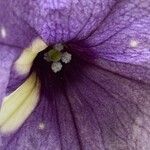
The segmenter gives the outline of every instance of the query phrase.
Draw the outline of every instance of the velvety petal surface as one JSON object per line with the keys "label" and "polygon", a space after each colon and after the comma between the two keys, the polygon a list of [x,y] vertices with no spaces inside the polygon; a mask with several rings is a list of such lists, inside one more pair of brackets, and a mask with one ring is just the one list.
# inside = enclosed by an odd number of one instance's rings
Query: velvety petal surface
{"label": "velvety petal surface", "polygon": [[[101,58],[100,60],[97,60],[95,66],[97,66],[99,68],[103,68],[103,69],[114,73],[127,78],[131,80],[136,80],[134,81],[142,82],[146,84],[150,84],[150,73],[149,64],[149,60],[144,59],[142,59],[146,61],[142,63],[144,64],[133,64],[129,62],[125,63],[127,62],[121,62],[105,59]],[[136,62],[138,59],[137,57],[137,59]]]}
{"label": "velvety petal surface", "polygon": [[[75,20],[71,12],[69,16],[65,15],[81,4],[85,1],[62,1],[58,2],[37,1],[14,1],[14,9],[18,16],[25,19],[44,39],[50,43],[58,41],[63,41],[74,38],[79,40],[88,37],[80,50],[91,50],[100,54],[101,57],[95,62],[89,62],[83,67],[80,62],[73,66],[70,73],[68,71],[64,76],[62,85],[55,89],[51,85],[50,93],[47,97],[41,96],[41,101],[35,110],[22,127],[15,134],[0,138],[0,145],[2,150],[6,149],[10,150],[15,148],[17,150],[35,149],[54,150],[64,149],[65,150],[76,150],[80,149],[87,150],[149,150],[150,130],[149,131],[150,120],[149,101],[150,103],[149,68],[149,8],[149,1],[139,0],[133,1],[92,1],[90,6],[97,6],[95,4],[103,4],[104,8],[106,12],[100,16],[99,8],[96,14],[100,19],[97,28],[86,25],[86,21],[90,21],[85,19],[83,22],[85,29],[77,19],[77,23],[72,22],[71,18]],[[68,19],[74,25],[78,25],[76,29],[69,26]],[[64,18],[60,19],[61,13],[63,13]],[[94,23],[92,18],[90,22]],[[95,19],[95,24],[97,23],[97,19]],[[89,1],[84,2],[89,4]],[[91,18],[88,13],[88,18]],[[67,23],[64,22],[66,18]],[[57,83],[54,82],[57,87]]]}
{"label": "velvety petal surface", "polygon": [[107,0],[103,1],[95,0],[90,1],[84,0],[77,0],[79,1],[73,0],[62,0],[58,1],[52,0],[53,1],[45,0],[42,1],[38,0],[33,1],[31,0],[12,0],[12,7],[14,7],[14,11],[18,14],[17,15],[27,21],[43,38],[45,40],[50,43],[66,41],[73,39],[79,39],[84,38],[84,37],[98,26],[98,22],[102,22],[105,16],[107,15],[111,8],[116,2],[116,0]]}
{"label": "velvety petal surface", "polygon": [[112,8],[101,24],[99,24],[98,28],[92,32],[91,33],[86,39],[84,42],[86,43],[87,47],[88,48],[97,53],[103,57],[113,60],[124,62],[127,62],[137,64],[141,64],[149,60],[150,54],[150,45],[149,47],[150,41],[150,14],[149,16],[150,10],[150,2],[148,1],[138,0],[132,1],[126,0],[128,1],[118,1]]}
{"label": "velvety petal surface", "polygon": [[7,150],[11,150],[13,149],[20,150],[24,150],[28,149],[30,150],[35,149],[39,150],[43,149],[46,150],[50,149],[57,150],[61,149],[59,137],[58,127],[57,120],[57,114],[55,101],[50,103],[44,98],[46,97],[41,97],[42,100],[33,113],[24,124],[22,128],[15,134],[14,134],[7,136],[1,136],[1,143],[0,147],[2,150],[7,148]]}
{"label": "velvety petal surface", "polygon": [[[125,76],[118,75],[114,73],[101,68],[92,67],[92,69],[86,70],[85,75],[90,81],[84,84],[84,88],[79,86],[79,91],[84,98],[87,94],[85,101],[90,102],[88,106],[93,108],[93,113],[97,114],[97,120],[99,120],[98,124],[100,125],[101,132],[102,138],[104,141],[104,145],[105,149],[118,149],[116,150],[123,149],[133,149],[140,150],[138,149],[148,150],[150,146],[148,142],[150,138],[149,131],[150,116],[149,107],[149,100],[150,102],[149,95],[149,84],[142,83],[130,78],[126,78]],[[119,69],[118,70],[122,71],[126,68]],[[144,72],[145,75],[148,72]],[[87,86],[89,87],[87,90]]]}
{"label": "velvety petal surface", "polygon": [[[80,149],[91,150],[135,150],[149,150],[150,130],[149,132],[150,118],[149,104],[150,98],[150,89],[149,85],[144,83],[133,80],[104,69],[98,64],[89,64],[87,67],[83,68],[79,64],[72,67],[77,72],[67,73],[62,88],[61,86],[56,90],[51,89],[52,93],[47,97],[41,97],[41,101],[39,105],[31,116],[17,133],[8,138],[2,137],[2,150],[7,147],[8,150],[14,148],[18,150],[23,149],[43,149],[47,150],[52,149],[69,149],[76,150]],[[117,68],[121,71],[124,69]]]}
{"label": "velvety petal surface", "polygon": [[5,95],[7,85],[9,81],[9,76],[11,68],[12,62],[13,64],[14,59],[16,59],[16,53],[15,55],[14,50],[16,50],[15,48],[11,48],[7,46],[1,45],[0,46],[0,103],[2,99]]}
{"label": "velvety petal surface", "polygon": [[12,46],[20,48],[25,48],[29,45],[31,41],[37,37],[37,35],[34,29],[29,26],[27,22],[26,22],[20,18],[16,16],[15,12],[13,11],[9,0],[5,0],[7,1],[0,1],[0,7],[1,11],[0,12],[0,43],[6,45]]}
{"label": "velvety petal surface", "polygon": [[26,77],[21,75],[16,71],[16,70],[13,65],[25,48],[29,46],[32,42],[34,39],[38,37],[36,31],[28,25],[28,23],[18,18],[12,9],[10,5],[10,1],[6,0],[7,1],[0,1],[0,10],[1,8],[0,15],[0,52],[1,56],[0,63],[1,64],[0,68],[2,76],[1,81],[1,87],[0,91],[2,94],[0,95],[5,95],[4,91],[6,91],[6,88],[8,83],[8,81],[10,85],[17,81],[18,83]]}

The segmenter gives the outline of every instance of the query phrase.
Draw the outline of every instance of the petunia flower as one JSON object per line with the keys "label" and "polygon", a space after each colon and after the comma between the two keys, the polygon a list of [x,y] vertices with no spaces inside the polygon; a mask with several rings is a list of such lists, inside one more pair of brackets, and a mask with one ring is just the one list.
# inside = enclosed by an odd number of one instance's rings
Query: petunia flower
{"label": "petunia flower", "polygon": [[58,0],[0,0],[0,103],[1,107],[0,112],[0,150],[80,150],[150,150],[150,130],[150,0]]}

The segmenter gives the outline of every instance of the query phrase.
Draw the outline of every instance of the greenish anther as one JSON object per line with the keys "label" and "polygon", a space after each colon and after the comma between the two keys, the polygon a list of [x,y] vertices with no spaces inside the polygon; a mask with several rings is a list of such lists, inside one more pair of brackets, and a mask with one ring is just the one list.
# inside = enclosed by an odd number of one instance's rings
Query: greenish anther
{"label": "greenish anther", "polygon": [[62,53],[59,51],[55,49],[50,50],[47,54],[49,59],[49,60],[53,62],[57,62],[61,60]]}

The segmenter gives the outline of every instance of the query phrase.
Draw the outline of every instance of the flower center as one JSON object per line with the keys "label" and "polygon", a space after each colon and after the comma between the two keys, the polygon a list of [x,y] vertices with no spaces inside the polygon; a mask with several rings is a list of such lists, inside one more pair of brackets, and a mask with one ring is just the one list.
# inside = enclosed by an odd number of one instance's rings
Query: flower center
{"label": "flower center", "polygon": [[61,52],[57,50],[53,49],[49,51],[50,52],[45,53],[45,55],[44,59],[48,61],[48,62],[52,62],[50,61],[55,62],[62,60],[61,59]]}
{"label": "flower center", "polygon": [[61,70],[63,66],[63,64],[66,64],[70,62],[71,60],[72,55],[69,53],[64,51],[64,46],[61,44],[57,44],[55,45],[54,46],[54,47],[44,54],[44,58],[47,62],[51,63],[51,68],[54,73],[56,73],[60,71],[61,71]]}
{"label": "flower center", "polygon": [[[63,92],[64,88],[64,87],[68,87],[71,83],[71,86],[77,82],[82,82],[83,75],[82,74],[83,68],[86,68],[89,64],[90,59],[92,58],[91,55],[86,52],[87,51],[84,52],[76,50],[74,43],[65,43],[65,45],[59,44],[58,44],[51,46],[51,45],[47,47],[40,52],[38,54],[34,60],[31,70],[31,73],[35,72],[37,77],[38,77],[41,84],[41,94],[47,97],[50,97],[49,100],[52,100],[56,98],[56,96],[59,92]],[[54,95],[55,91],[58,93],[55,95]]]}

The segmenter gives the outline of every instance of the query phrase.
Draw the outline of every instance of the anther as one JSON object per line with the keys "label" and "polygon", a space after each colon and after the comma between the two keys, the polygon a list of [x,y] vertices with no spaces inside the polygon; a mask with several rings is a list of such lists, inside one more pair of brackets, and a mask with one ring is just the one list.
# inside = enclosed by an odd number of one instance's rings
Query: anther
{"label": "anther", "polygon": [[60,42],[59,44],[55,44],[53,48],[56,50],[60,51],[64,49],[64,47]]}
{"label": "anther", "polygon": [[51,64],[51,68],[54,73],[55,73],[59,72],[62,68],[62,64],[59,62],[54,62]]}
{"label": "anther", "polygon": [[61,59],[63,63],[64,62],[66,64],[70,62],[71,60],[72,55],[70,53],[66,52],[65,51],[62,55]]}

